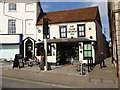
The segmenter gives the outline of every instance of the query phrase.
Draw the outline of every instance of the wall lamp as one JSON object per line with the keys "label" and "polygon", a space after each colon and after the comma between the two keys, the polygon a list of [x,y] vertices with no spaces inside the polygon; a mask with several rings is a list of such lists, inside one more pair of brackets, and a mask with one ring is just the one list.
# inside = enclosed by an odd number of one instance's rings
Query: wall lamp
{"label": "wall lamp", "polygon": [[53,37],[53,39],[56,39],[56,37]]}
{"label": "wall lamp", "polygon": [[53,45],[50,46],[53,47],[55,50],[55,46]]}
{"label": "wall lamp", "polygon": [[79,42],[78,45],[81,46],[83,45]]}
{"label": "wall lamp", "polygon": [[93,39],[92,35],[91,37],[90,35],[90,39]]}
{"label": "wall lamp", "polygon": [[41,41],[39,38],[38,41]]}

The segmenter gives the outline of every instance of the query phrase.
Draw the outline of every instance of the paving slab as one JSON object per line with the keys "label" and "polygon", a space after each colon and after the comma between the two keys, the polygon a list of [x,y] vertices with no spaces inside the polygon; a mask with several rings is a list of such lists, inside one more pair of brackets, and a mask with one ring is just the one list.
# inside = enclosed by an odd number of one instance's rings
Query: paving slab
{"label": "paving slab", "polygon": [[109,79],[105,79],[101,82],[104,83],[111,84],[115,84],[115,81],[110,79],[108,80]]}
{"label": "paving slab", "polygon": [[101,83],[101,79],[91,78],[90,77],[90,82],[99,83]]}

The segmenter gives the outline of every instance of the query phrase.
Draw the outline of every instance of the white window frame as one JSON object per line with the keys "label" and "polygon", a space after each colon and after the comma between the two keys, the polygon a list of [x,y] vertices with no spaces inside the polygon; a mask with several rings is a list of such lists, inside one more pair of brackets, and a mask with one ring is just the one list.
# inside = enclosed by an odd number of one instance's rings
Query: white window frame
{"label": "white window frame", "polygon": [[16,34],[16,20],[12,19],[9,19],[8,22],[8,34]]}

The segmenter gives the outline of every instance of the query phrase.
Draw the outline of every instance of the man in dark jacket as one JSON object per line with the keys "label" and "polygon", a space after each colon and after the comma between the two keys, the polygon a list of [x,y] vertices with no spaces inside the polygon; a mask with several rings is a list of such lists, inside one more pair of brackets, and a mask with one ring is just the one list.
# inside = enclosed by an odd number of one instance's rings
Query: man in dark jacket
{"label": "man in dark jacket", "polygon": [[101,68],[105,67],[105,63],[104,58],[105,60],[105,56],[102,51],[100,55],[99,55],[100,67]]}

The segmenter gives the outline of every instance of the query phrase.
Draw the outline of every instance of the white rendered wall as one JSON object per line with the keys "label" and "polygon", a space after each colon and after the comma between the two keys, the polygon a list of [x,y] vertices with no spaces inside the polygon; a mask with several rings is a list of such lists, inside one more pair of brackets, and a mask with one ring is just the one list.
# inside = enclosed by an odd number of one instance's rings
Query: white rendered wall
{"label": "white rendered wall", "polygon": [[[49,25],[50,31],[50,39],[53,39],[53,37],[56,37],[56,39],[61,37],[60,36],[59,32],[60,34],[59,30],[59,26],[67,26],[67,38],[71,38],[72,37],[77,38],[77,25],[81,24],[85,24],[85,36],[86,34],[85,38],[87,38],[91,40],[96,40],[94,41],[98,40],[96,38],[96,29],[95,22],[80,22],[78,23],[70,23],[56,24],[51,24]],[[43,32],[42,25],[38,25],[37,28],[38,31],[38,29],[42,32],[39,33],[37,32],[37,41],[38,39],[43,40]],[[70,29],[69,31],[70,26],[74,26],[75,30],[74,35],[72,35],[69,33]],[[90,36],[94,37],[92,38],[94,39],[90,39]],[[91,30],[88,29],[91,28]]]}
{"label": "white rendered wall", "polygon": [[[31,10],[26,10],[26,5],[28,4],[24,3],[16,3],[17,5],[17,10],[15,11],[9,11],[8,8],[8,4],[10,3],[0,3],[0,9],[1,7],[0,13],[0,17],[2,17],[1,21],[0,21],[2,24],[1,26],[0,24],[0,29],[3,35],[4,34],[8,34],[8,20],[11,19],[15,19],[16,21],[16,34],[23,34],[23,39],[24,39],[29,36],[36,40],[36,22],[38,17],[36,16],[38,16],[37,9],[38,8],[37,3],[31,3],[32,6],[28,7],[32,10],[30,11]],[[27,29],[26,30],[27,24],[26,26],[26,21],[29,21],[27,20],[31,20],[29,27],[33,27],[28,29],[30,29],[30,31],[29,31],[30,33],[26,33]]]}

